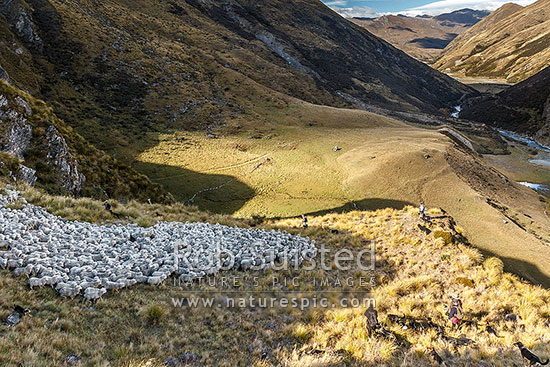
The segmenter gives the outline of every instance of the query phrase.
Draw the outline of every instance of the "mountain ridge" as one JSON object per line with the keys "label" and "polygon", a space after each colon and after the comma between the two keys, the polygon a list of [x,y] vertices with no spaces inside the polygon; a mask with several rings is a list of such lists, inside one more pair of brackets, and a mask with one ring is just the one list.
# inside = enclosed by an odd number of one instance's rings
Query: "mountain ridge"
{"label": "mountain ridge", "polygon": [[489,12],[470,10],[472,9],[462,9],[450,13],[446,13],[435,17],[427,16],[410,17],[401,15],[386,15],[376,18],[356,18],[350,19],[355,23],[365,28],[370,32],[383,39],[417,59],[426,62],[432,60],[440,54],[445,47],[458,35],[464,32],[470,27],[481,20]]}
{"label": "mountain ridge", "polygon": [[[30,19],[26,33],[36,33],[36,37],[25,38],[28,51],[23,47],[5,51],[11,56],[1,64],[16,85],[29,90],[51,103],[63,119],[75,125],[78,131],[94,143],[99,117],[105,124],[148,129],[181,127],[206,129],[223,123],[233,115],[243,113],[249,103],[240,93],[231,92],[242,82],[257,83],[260,98],[272,98],[272,90],[314,103],[342,107],[357,105],[357,101],[387,108],[409,110],[424,110],[434,113],[473,91],[413,60],[383,41],[340,17],[320,3],[302,0],[291,4],[275,0],[260,3],[249,1],[163,1],[154,6],[144,0],[131,3],[110,0],[95,6],[92,1],[72,2],[28,0],[29,7],[21,6],[14,19]],[[16,70],[20,61],[30,69],[23,77]],[[44,75],[29,75],[38,64]],[[155,34],[147,33],[146,29],[157,29]],[[182,96],[178,104],[174,95]],[[111,151],[108,146],[98,146]]]}
{"label": "mountain ridge", "polygon": [[477,77],[505,79],[511,82],[519,82],[537,73],[549,65],[550,53],[550,0],[539,0],[534,3],[525,7],[511,3],[507,3],[451,42],[445,49],[433,66],[439,70],[460,77]]}

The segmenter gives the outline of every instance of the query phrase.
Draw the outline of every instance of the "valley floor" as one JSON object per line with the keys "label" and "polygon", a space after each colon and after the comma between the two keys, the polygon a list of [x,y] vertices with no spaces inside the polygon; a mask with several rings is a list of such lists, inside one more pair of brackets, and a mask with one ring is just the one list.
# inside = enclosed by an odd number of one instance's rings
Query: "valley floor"
{"label": "valley floor", "polygon": [[482,251],[502,257],[508,270],[515,272],[537,284],[550,285],[550,271],[543,258],[550,258],[550,219],[544,214],[545,206],[535,192],[510,180],[497,170],[489,167],[478,157],[434,128],[414,127],[392,119],[359,110],[346,110],[317,106],[297,101],[288,108],[266,116],[261,127],[253,128],[244,120],[219,132],[216,140],[199,133],[182,132],[150,137],[157,140],[157,144],[138,155],[134,166],[170,191],[180,200],[214,212],[234,214],[238,217],[262,216],[269,218],[291,217],[303,214],[320,214],[333,211],[343,212],[355,209],[374,210],[388,207],[398,209],[423,202],[430,206],[443,208],[463,227],[468,238]]}

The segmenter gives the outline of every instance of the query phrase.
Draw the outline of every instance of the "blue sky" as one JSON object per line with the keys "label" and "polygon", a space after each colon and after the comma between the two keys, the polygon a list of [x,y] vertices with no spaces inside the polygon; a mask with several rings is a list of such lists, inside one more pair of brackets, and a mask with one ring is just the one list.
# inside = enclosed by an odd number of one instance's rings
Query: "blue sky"
{"label": "blue sky", "polygon": [[400,13],[413,16],[422,14],[435,15],[464,8],[469,8],[479,10],[494,10],[507,2],[515,2],[524,6],[534,2],[534,0],[519,0],[515,1],[505,0],[442,0],[438,1],[422,0],[322,0],[322,2],[345,17],[361,16],[368,17],[378,16],[391,13],[396,14]]}

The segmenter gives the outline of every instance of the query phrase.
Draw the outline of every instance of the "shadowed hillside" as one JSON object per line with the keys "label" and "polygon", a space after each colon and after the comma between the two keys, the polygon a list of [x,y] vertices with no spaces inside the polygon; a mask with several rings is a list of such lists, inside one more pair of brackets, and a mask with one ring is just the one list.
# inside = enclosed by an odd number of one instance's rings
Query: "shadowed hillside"
{"label": "shadowed hillside", "polygon": [[464,106],[460,117],[488,124],[503,129],[534,137],[544,144],[550,144],[550,66],[530,78],[509,88],[495,96],[487,96],[470,99]]}
{"label": "shadowed hillside", "polygon": [[92,146],[63,121],[58,118],[44,102],[33,98],[26,93],[0,80],[0,176],[6,176],[11,180],[17,180],[41,187],[51,193],[82,196],[92,196],[96,198],[139,199],[145,201],[149,199],[155,202],[172,202],[172,197],[164,192],[160,186],[152,183],[148,178]]}
{"label": "shadowed hillside", "polygon": [[[314,103],[335,106],[379,106],[391,109],[437,113],[440,108],[452,106],[465,94],[473,91],[409,57],[333,12],[319,2],[310,0],[288,1],[166,1],[154,2],[143,0],[128,2],[117,0],[102,1],[15,0],[3,8],[4,17],[0,17],[4,40],[1,64],[14,84],[27,89],[51,103],[58,114],[86,138],[102,149],[124,155],[141,139],[143,132],[178,128],[212,130],[240,115],[253,113],[258,102],[278,104],[281,100],[274,91]],[[22,31],[17,31],[15,26],[18,19],[24,19]]]}

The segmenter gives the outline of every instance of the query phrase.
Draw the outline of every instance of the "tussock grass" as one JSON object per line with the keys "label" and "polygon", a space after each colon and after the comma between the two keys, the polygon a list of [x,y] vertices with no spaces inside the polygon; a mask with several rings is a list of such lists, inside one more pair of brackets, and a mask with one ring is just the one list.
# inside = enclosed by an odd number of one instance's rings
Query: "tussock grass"
{"label": "tussock grass", "polygon": [[[377,241],[377,252],[381,263],[389,263],[381,271],[390,275],[377,275],[379,284],[373,291],[378,304],[379,318],[396,335],[411,345],[407,349],[386,340],[370,339],[365,335],[363,309],[329,311],[325,316],[325,321],[313,327],[313,338],[306,344],[310,347],[333,351],[344,350],[352,357],[352,365],[380,365],[431,366],[425,350],[432,345],[452,366],[491,365],[510,365],[521,362],[512,344],[518,340],[523,340],[544,357],[550,352],[548,331],[550,320],[548,316],[550,291],[525,283],[516,276],[503,272],[503,262],[497,258],[484,259],[479,251],[460,241],[460,233],[453,230],[448,219],[439,219],[430,224],[434,230],[430,236],[423,235],[415,228],[418,221],[416,209],[407,208],[403,211],[387,209],[374,212],[353,212],[341,215],[336,214],[310,219],[310,227],[318,226],[334,228]],[[419,318],[430,318],[435,322],[446,327],[446,334],[455,337],[466,337],[476,341],[476,346],[455,348],[438,337],[436,331],[424,332],[404,330],[384,319],[389,313]],[[458,295],[464,300],[465,319],[476,321],[477,326],[464,326],[458,330],[451,329],[446,318],[446,307],[452,295]],[[487,333],[482,325],[488,320],[502,338],[497,338]],[[324,355],[319,355],[317,362],[311,360],[313,356],[302,353],[307,365],[322,365]],[[522,320],[517,323],[506,321],[504,317],[507,313],[518,314]],[[287,220],[282,222],[285,226],[298,226],[298,221]],[[294,356],[287,357],[290,362],[298,357]],[[429,212],[436,216],[442,215],[436,211]],[[396,226],[400,227],[400,232],[395,231]],[[340,361],[347,360],[341,356]]]}
{"label": "tussock grass", "polygon": [[[168,281],[160,287],[139,285],[117,293],[109,294],[95,304],[86,304],[81,299],[67,300],[59,298],[51,288],[29,290],[24,279],[13,278],[8,271],[0,271],[0,318],[6,318],[13,304],[20,304],[31,309],[32,313],[13,329],[0,328],[0,363],[5,366],[27,365],[31,366],[56,365],[68,354],[78,355],[86,366],[106,365],[121,366],[160,366],[167,358],[193,352],[204,366],[317,366],[338,365],[361,366],[432,366],[425,349],[431,345],[453,366],[491,365],[506,366],[520,363],[519,354],[512,344],[519,340],[545,358],[550,353],[548,327],[550,320],[550,291],[521,281],[518,277],[502,271],[502,263],[496,258],[486,259],[453,231],[451,221],[436,211],[431,213],[439,218],[426,225],[453,235],[450,243],[418,230],[419,218],[414,208],[363,211],[310,217],[310,228],[303,230],[299,218],[266,221],[259,225],[255,222],[208,214],[184,206],[158,206],[131,202],[114,206],[115,212],[126,213],[125,222],[139,219],[204,221],[279,229],[308,236],[334,250],[345,248],[358,252],[374,240],[376,244],[376,272],[352,271],[292,270],[243,273],[236,271],[216,275],[216,279],[229,276],[242,277],[236,290],[265,289],[278,296],[291,289],[303,298],[312,290],[321,296],[323,288],[311,285],[311,280],[326,276],[373,277],[374,287],[369,288],[376,300],[380,321],[397,336],[397,341],[369,337],[365,328],[364,307],[350,308],[345,307],[300,309],[276,307],[272,308],[172,307],[171,298],[188,296]],[[43,205],[53,212],[75,219],[108,222],[114,221],[98,202],[86,199],[69,199],[47,196],[33,189],[25,189],[25,195],[29,201]],[[401,329],[387,321],[388,313],[427,319],[446,326],[445,334],[455,337],[466,337],[476,341],[476,346],[455,348],[441,339],[435,331],[421,332]],[[452,331],[448,324],[445,309],[451,294],[459,295],[464,302],[465,318],[478,324]],[[336,302],[348,292],[360,296],[365,288],[356,283],[352,285],[328,286],[330,290],[343,290],[338,294],[332,294],[330,300]],[[274,278],[298,278],[297,286],[272,285]],[[215,289],[207,284],[196,284],[190,289],[199,296],[201,291]],[[502,338],[497,338],[485,331],[484,322],[488,320]],[[520,322],[506,321],[503,316],[509,313],[519,315]]]}
{"label": "tussock grass", "polygon": [[160,321],[165,317],[167,312],[166,311],[161,305],[153,304],[154,305],[149,305],[145,307],[142,311],[142,314],[147,321],[152,324],[159,324]]}
{"label": "tussock grass", "polygon": [[[134,222],[145,227],[154,225],[157,221],[204,222],[210,222],[231,225],[245,223],[244,220],[235,219],[229,216],[212,214],[200,211],[196,207],[175,203],[171,205],[149,204],[132,200],[126,203],[122,203],[115,200],[110,200],[114,216],[104,209],[102,202],[88,198],[78,198],[63,196],[54,196],[46,194],[42,191],[25,185],[17,186],[22,192],[25,199],[32,204],[43,207],[51,213],[72,220],[79,220],[94,223]],[[250,219],[247,223],[254,223]]]}

